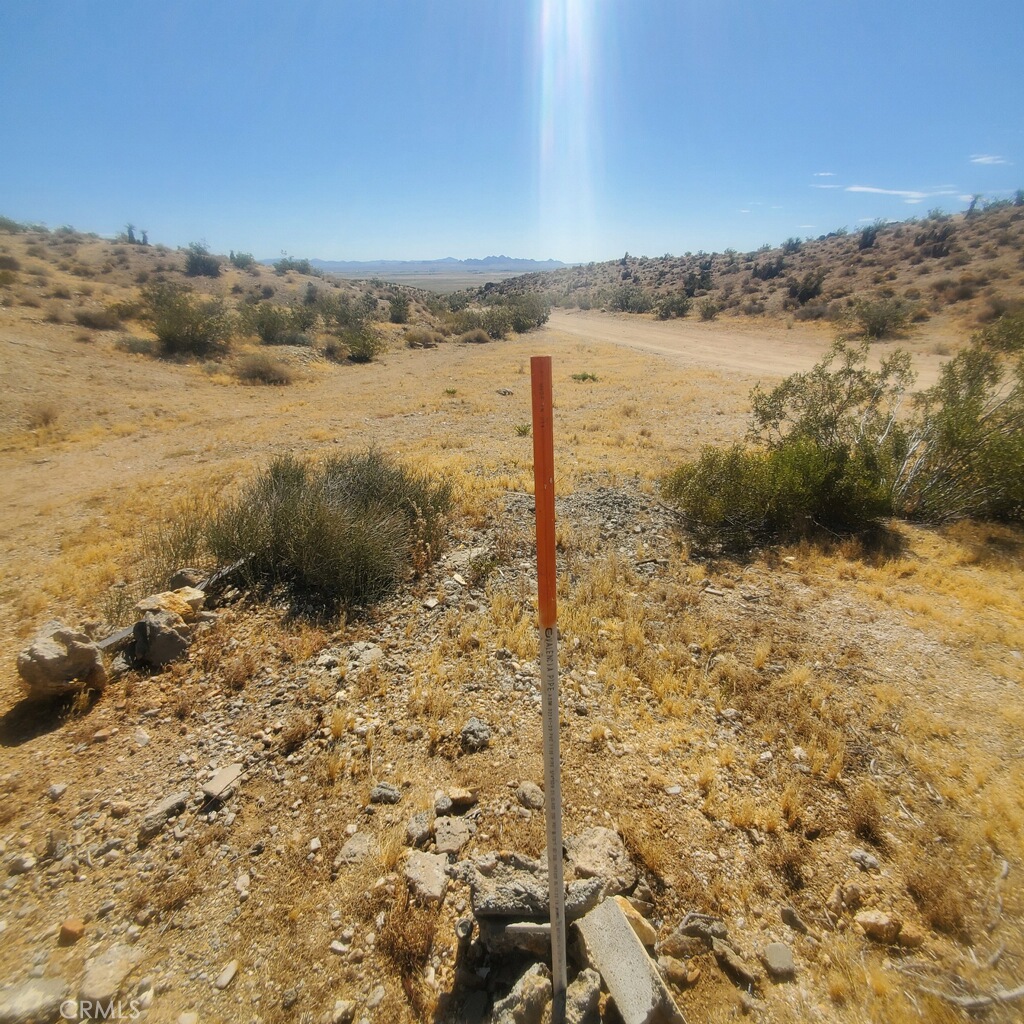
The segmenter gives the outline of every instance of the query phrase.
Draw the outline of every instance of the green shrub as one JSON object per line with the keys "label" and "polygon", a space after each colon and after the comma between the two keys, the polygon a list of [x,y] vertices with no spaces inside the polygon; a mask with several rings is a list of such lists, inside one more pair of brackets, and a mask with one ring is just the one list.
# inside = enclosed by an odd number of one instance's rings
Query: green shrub
{"label": "green shrub", "polygon": [[788,282],[788,294],[791,299],[795,299],[802,306],[821,295],[823,281],[827,273],[824,269],[820,269],[807,272],[801,279],[791,278]]}
{"label": "green shrub", "polygon": [[408,322],[410,303],[409,297],[403,293],[399,292],[390,298],[389,303],[389,319],[391,323],[398,324],[404,324]]}
{"label": "green shrub", "polygon": [[279,458],[235,499],[220,509],[210,520],[206,538],[213,553],[224,563],[246,558],[244,572],[251,585],[287,587],[295,597],[328,606],[365,604],[379,599],[393,589],[410,569],[421,571],[441,552],[453,494],[450,485],[409,470],[373,449],[365,454],[336,457],[314,467],[289,456]]}
{"label": "green shrub", "polygon": [[713,321],[718,315],[721,310],[720,306],[714,299],[709,296],[701,300],[698,306],[698,313],[702,321]]}
{"label": "green shrub", "polygon": [[254,256],[250,253],[235,252],[232,250],[229,254],[229,259],[233,266],[239,269],[246,269],[255,264]]}
{"label": "green shrub", "polygon": [[910,321],[913,309],[909,304],[900,298],[880,298],[871,300],[860,300],[855,303],[853,310],[854,319],[866,337],[873,339],[882,339],[897,333],[905,328]]}
{"label": "green shrub", "polygon": [[284,386],[292,383],[294,378],[291,371],[284,363],[264,352],[258,352],[249,354],[240,359],[234,370],[236,377],[246,383]]}
{"label": "green shrub", "polygon": [[166,357],[208,357],[223,353],[227,348],[232,331],[231,317],[220,299],[200,299],[185,285],[165,283],[152,286],[142,293],[149,310],[148,315],[160,345],[161,354]]}
{"label": "green shrub", "polygon": [[344,329],[339,335],[340,339],[347,347],[349,360],[358,363],[366,363],[371,361],[381,354],[384,348],[384,340],[377,331],[367,322]]}
{"label": "green shrub", "polygon": [[662,320],[685,317],[690,311],[692,307],[692,299],[683,292],[667,296],[657,305],[655,312],[657,319]]}
{"label": "green shrub", "polygon": [[1019,353],[1024,352],[1024,309],[1013,312],[1005,313],[978,333],[977,340],[981,346],[998,352],[1009,353]]}
{"label": "green shrub", "polygon": [[8,233],[10,234],[21,233],[27,230],[26,225],[5,216],[0,216],[0,233]]}
{"label": "green shrub", "polygon": [[314,269],[308,259],[296,259],[288,257],[284,257],[273,264],[275,271],[278,276],[282,276],[290,272],[292,272],[309,275],[314,273]]}
{"label": "green shrub", "polygon": [[193,277],[203,276],[210,277],[216,277],[220,275],[220,262],[218,258],[210,254],[208,247],[201,243],[192,243],[187,247],[186,258],[185,275]]}
{"label": "green shrub", "polygon": [[609,308],[618,311],[639,314],[649,312],[654,306],[652,297],[638,285],[623,285],[614,292],[609,300]]}

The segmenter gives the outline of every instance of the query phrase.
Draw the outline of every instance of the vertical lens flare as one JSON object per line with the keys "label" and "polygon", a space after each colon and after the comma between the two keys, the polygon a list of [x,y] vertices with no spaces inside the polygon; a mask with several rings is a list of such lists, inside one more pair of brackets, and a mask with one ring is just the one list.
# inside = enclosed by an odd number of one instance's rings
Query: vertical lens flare
{"label": "vertical lens flare", "polygon": [[594,123],[592,105],[594,23],[597,5],[590,0],[540,0],[538,38],[540,81],[539,112],[539,170],[540,232],[545,255],[567,260],[592,258],[594,227],[592,168]]}

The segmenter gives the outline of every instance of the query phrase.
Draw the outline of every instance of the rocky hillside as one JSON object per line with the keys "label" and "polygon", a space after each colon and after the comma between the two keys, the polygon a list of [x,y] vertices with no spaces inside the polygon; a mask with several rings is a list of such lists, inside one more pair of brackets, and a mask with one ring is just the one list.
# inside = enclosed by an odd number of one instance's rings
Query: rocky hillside
{"label": "rocky hillside", "polygon": [[841,229],[813,239],[789,239],[778,248],[767,246],[752,252],[692,253],[654,257],[624,255],[621,259],[521,277],[492,287],[498,292],[537,291],[554,305],[586,309],[597,308],[670,317],[679,315],[760,317],[785,315],[800,319],[842,319],[858,299],[896,299],[905,301],[919,320],[941,310],[951,310],[968,330],[1024,303],[1024,201],[1020,192],[1014,200],[993,203],[966,214],[948,215],[936,211],[923,218],[897,223],[878,223],[855,230]]}

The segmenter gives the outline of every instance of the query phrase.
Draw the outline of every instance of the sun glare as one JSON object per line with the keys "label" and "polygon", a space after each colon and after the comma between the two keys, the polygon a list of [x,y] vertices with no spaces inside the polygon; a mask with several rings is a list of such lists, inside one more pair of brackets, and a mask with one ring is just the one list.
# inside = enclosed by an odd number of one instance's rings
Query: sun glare
{"label": "sun glare", "polygon": [[540,80],[538,123],[538,188],[541,238],[545,255],[571,260],[591,251],[594,233],[593,168],[595,126],[592,108],[596,9],[588,0],[539,0],[537,45]]}

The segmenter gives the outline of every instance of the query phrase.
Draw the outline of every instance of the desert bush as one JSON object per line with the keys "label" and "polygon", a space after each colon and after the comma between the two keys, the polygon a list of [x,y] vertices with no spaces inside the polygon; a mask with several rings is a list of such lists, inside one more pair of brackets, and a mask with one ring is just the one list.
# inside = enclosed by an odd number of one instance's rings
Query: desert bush
{"label": "desert bush", "polygon": [[441,550],[452,499],[451,484],[408,470],[384,454],[372,449],[364,454],[339,456],[314,467],[289,456],[278,458],[233,500],[225,504],[210,520],[206,538],[212,551],[223,562],[246,558],[244,572],[251,585],[287,587],[293,595],[330,606],[364,604],[378,599],[393,589],[411,567],[425,567]]}
{"label": "desert bush", "polygon": [[791,278],[788,282],[788,294],[791,299],[794,299],[802,306],[821,295],[822,285],[827,273],[824,269],[808,271],[801,279]]}
{"label": "desert bush", "polygon": [[111,306],[101,309],[92,309],[84,308],[74,311],[74,320],[81,326],[95,330],[117,330],[121,325],[121,319],[117,310]]}
{"label": "desert bush", "polygon": [[714,299],[709,296],[701,300],[698,306],[698,313],[702,321],[713,321],[718,315],[721,310],[720,306]]}
{"label": "desert bush", "polygon": [[247,269],[255,264],[254,256],[250,253],[236,252],[232,250],[229,254],[229,259],[233,266],[239,269]]}
{"label": "desert bush", "polygon": [[483,311],[482,326],[490,338],[497,340],[505,338],[512,329],[512,311],[505,305],[494,305]]}
{"label": "desert bush", "polygon": [[193,277],[203,276],[210,277],[216,277],[220,275],[220,262],[218,258],[210,254],[208,247],[201,243],[191,243],[186,250],[186,256],[185,275]]}
{"label": "desert bush", "polygon": [[879,227],[876,223],[865,227],[861,230],[858,242],[858,249],[862,251],[874,247],[876,243]]}
{"label": "desert bush", "polygon": [[115,345],[118,350],[133,354],[146,355],[148,356],[156,354],[157,346],[155,342],[151,339],[128,335],[122,335],[116,340]]}
{"label": "desert bush", "polygon": [[655,312],[657,319],[662,320],[685,317],[692,307],[692,299],[684,293],[678,293],[664,297],[657,306]]}
{"label": "desert bush", "polygon": [[652,297],[639,286],[634,284],[621,286],[613,292],[608,302],[609,309],[617,311],[639,314],[649,312],[654,305]]}
{"label": "desert bush", "polygon": [[517,333],[525,333],[546,323],[549,318],[550,310],[550,303],[541,296],[535,293],[526,293],[511,296],[507,301],[507,306],[511,319],[511,329]]}
{"label": "desert bush", "polygon": [[6,233],[10,234],[21,233],[27,230],[26,225],[5,216],[0,216],[0,233]]}
{"label": "desert bush", "polygon": [[491,339],[486,331],[478,327],[467,331],[459,336],[458,341],[464,343],[468,343],[481,344],[489,342]]}
{"label": "desert bush", "polygon": [[18,271],[22,268],[20,262],[16,257],[6,254],[0,254],[0,270]]}
{"label": "desert bush", "polygon": [[258,352],[249,354],[241,358],[234,369],[235,376],[244,383],[282,386],[291,384],[294,378],[291,371],[284,363],[264,352]]}
{"label": "desert bush", "polygon": [[30,405],[26,412],[26,424],[28,429],[34,431],[48,428],[56,424],[60,416],[60,406],[53,400],[40,400]]}
{"label": "desert bush", "polygon": [[976,337],[980,346],[997,352],[1010,353],[1024,353],[1024,309],[1018,309],[1013,312],[1004,313],[996,320],[982,329]]}
{"label": "desert bush", "polygon": [[290,328],[290,320],[286,309],[268,302],[262,301],[243,306],[240,316],[241,324],[246,331],[258,337],[264,345],[288,344],[287,338]]}
{"label": "desert bush", "polygon": [[406,330],[404,337],[407,347],[414,348],[430,348],[434,347],[442,341],[443,337],[439,332],[423,327],[414,327]]}
{"label": "desert bush", "polygon": [[773,260],[767,260],[763,263],[759,262],[755,263],[751,271],[752,278],[768,281],[781,275],[785,268],[784,256],[780,255]]}
{"label": "desert bush", "polygon": [[384,351],[384,340],[375,328],[367,322],[343,329],[338,336],[348,349],[348,360],[358,363],[369,363]]}
{"label": "desert bush", "polygon": [[797,237],[789,237],[782,244],[782,250],[783,254],[794,254],[800,252],[803,242]]}
{"label": "desert bush", "polygon": [[880,298],[869,300],[858,300],[853,307],[853,317],[865,336],[872,339],[882,339],[897,333],[906,327],[910,320],[912,307],[901,298]]}
{"label": "desert bush", "polygon": [[279,277],[291,272],[299,273],[309,275],[314,273],[314,269],[308,259],[296,259],[288,257],[284,257],[273,264],[275,272]]}
{"label": "desert bush", "polygon": [[143,291],[143,298],[148,308],[147,316],[157,337],[162,355],[168,357],[206,357],[221,354],[226,350],[232,331],[232,320],[220,299],[199,299],[187,286],[167,283],[152,286]]}
{"label": "desert bush", "polygon": [[[944,214],[941,218],[934,218],[937,222],[930,225],[915,235],[914,244],[924,258],[942,258],[950,255],[952,243],[955,233],[952,225],[944,222]],[[931,211],[930,216],[935,213],[938,211]]]}

